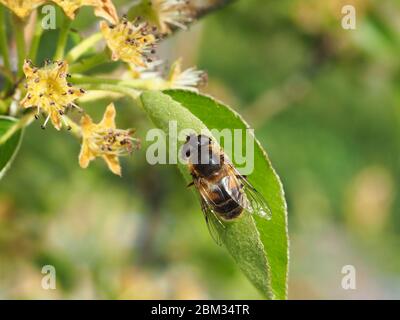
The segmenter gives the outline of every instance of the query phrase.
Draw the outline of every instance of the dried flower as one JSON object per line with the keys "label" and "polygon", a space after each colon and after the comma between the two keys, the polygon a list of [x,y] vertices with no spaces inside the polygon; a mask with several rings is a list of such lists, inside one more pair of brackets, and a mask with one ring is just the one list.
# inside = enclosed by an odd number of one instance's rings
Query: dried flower
{"label": "dried flower", "polygon": [[139,67],[146,67],[148,63],[152,62],[150,55],[155,53],[154,48],[158,37],[155,33],[156,29],[149,26],[148,22],[140,22],[139,18],[132,23],[125,18],[123,18],[121,22],[116,25],[109,25],[103,21],[100,26],[100,27],[108,46],[112,52],[112,59],[115,61],[120,59],[121,60]]}
{"label": "dried flower", "polygon": [[194,13],[195,11],[188,0],[140,0],[129,10],[129,17],[142,16],[154,25],[158,27],[161,33],[170,33],[173,28],[180,28],[185,29],[188,24],[193,21]]}
{"label": "dried flower", "polygon": [[148,69],[140,68],[132,68],[126,75],[126,80],[132,79],[140,79],[143,83],[143,88],[150,90],[155,90],[178,89],[197,91],[198,88],[207,84],[207,75],[205,72],[192,67],[182,71],[182,59],[177,59],[171,66],[167,74],[163,77],[163,72],[157,71],[163,62],[158,60],[151,64]]}
{"label": "dried flower", "polygon": [[170,69],[169,75],[166,79],[166,85],[168,89],[184,89],[195,90],[199,87],[204,86],[207,82],[207,74],[203,71],[195,69],[197,68],[192,67],[182,71],[181,62],[182,64],[182,59],[179,59],[173,63]]}
{"label": "dried flower", "polygon": [[186,29],[186,25],[193,21],[193,13],[189,1],[185,0],[153,0],[150,1],[155,17],[156,15],[157,25],[162,33],[167,33],[171,32],[171,27],[175,27],[179,28]]}
{"label": "dried flower", "polygon": [[158,59],[146,64],[146,67],[139,67],[132,64],[129,64],[129,71],[124,74],[126,74],[128,79],[143,79],[141,80],[147,79],[152,80],[161,77],[161,75],[159,69],[164,63],[164,61],[159,59]]}
{"label": "dried flower", "polygon": [[117,12],[111,0],[51,0],[60,6],[64,11],[67,16],[71,19],[75,19],[76,12],[80,7],[85,6],[90,6],[94,7],[94,11],[96,16],[101,17],[107,20],[111,23],[118,23],[119,20]]}
{"label": "dried flower", "polygon": [[135,149],[139,148],[139,141],[132,137],[133,130],[126,130],[116,129],[115,122],[115,118],[116,112],[114,104],[109,104],[100,123],[96,124],[95,125],[89,115],[84,115],[81,120],[82,134],[83,138],[80,155],[79,156],[79,163],[82,168],[87,168],[90,162],[97,157],[102,157],[105,161],[112,172],[117,175],[121,175],[121,169],[118,157],[130,154]]}
{"label": "dried flower", "polygon": [[19,18],[23,19],[29,16],[31,12],[41,5],[45,3],[47,1],[45,0],[0,0],[0,3],[7,7],[15,13]]}
{"label": "dried flower", "polygon": [[84,90],[73,88],[72,84],[67,81],[68,75],[68,65],[66,61],[46,61],[44,68],[33,67],[31,61],[26,60],[23,67],[26,78],[25,88],[27,89],[27,94],[20,104],[25,108],[37,108],[36,119],[42,112],[48,116],[41,128],[45,128],[49,119],[57,130],[61,130],[62,122],[68,126],[64,116],[67,108],[74,107],[81,109],[73,102],[78,98],[84,94]]}

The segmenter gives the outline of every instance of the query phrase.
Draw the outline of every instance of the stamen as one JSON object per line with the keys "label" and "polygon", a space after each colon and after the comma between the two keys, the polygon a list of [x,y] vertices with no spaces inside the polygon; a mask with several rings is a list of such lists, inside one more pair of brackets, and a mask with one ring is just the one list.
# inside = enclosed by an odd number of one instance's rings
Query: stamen
{"label": "stamen", "polygon": [[50,118],[50,114],[49,114],[46,119],[43,125],[41,125],[41,128],[44,130],[45,129]]}

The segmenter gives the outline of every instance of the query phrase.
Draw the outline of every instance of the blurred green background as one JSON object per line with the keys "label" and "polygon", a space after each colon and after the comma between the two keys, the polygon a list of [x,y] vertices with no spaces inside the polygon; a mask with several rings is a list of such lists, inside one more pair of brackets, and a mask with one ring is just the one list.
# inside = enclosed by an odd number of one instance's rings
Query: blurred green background
{"label": "blurred green background", "polygon": [[[182,55],[186,66],[196,65],[209,73],[209,86],[203,90],[222,100],[244,115],[266,149],[285,187],[289,213],[289,230],[291,242],[289,297],[309,299],[400,298],[400,198],[398,182],[400,169],[400,2],[392,0],[367,1],[363,0],[242,0],[211,15],[192,26],[188,32],[178,32],[161,46],[159,55],[171,62]],[[19,154],[12,168],[0,184],[0,298],[173,299],[208,298],[255,299],[262,298],[240,272],[225,250],[217,246],[209,235],[196,197],[187,189],[174,165],[150,166],[145,162],[146,141],[142,150],[123,160],[123,178],[113,176],[102,161],[96,161],[86,170],[80,169],[78,163],[79,144],[70,135],[50,129],[43,131],[35,122],[27,131]],[[127,99],[117,101],[119,128],[136,127],[143,140],[151,124],[143,113]],[[341,7],[352,3],[357,11],[357,30],[344,30],[341,26]],[[55,265],[57,273],[57,290],[43,290],[41,269],[45,264]],[[356,267],[356,290],[345,290],[341,287],[342,269],[346,264]],[[110,99],[82,104],[95,120],[99,119]],[[75,28],[89,27],[93,21],[91,9],[84,9],[75,23]],[[51,50],[52,41],[42,41],[41,56],[46,57]],[[116,1],[122,14],[127,1]]]}

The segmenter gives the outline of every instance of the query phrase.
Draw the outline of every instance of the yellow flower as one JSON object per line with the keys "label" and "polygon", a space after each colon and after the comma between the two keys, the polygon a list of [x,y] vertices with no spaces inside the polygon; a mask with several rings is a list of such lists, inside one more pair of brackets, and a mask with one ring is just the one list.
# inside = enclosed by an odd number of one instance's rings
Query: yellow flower
{"label": "yellow flower", "polygon": [[155,35],[156,29],[152,28],[145,22],[139,22],[139,18],[132,23],[125,18],[123,18],[121,22],[115,25],[109,25],[103,21],[100,26],[101,30],[109,48],[112,53],[112,58],[114,61],[121,60],[139,67],[145,67],[153,60],[148,56],[155,53],[154,47],[158,37]]}
{"label": "yellow flower", "polygon": [[118,157],[130,154],[134,148],[139,148],[139,141],[132,137],[133,131],[131,130],[126,130],[116,129],[115,120],[116,111],[114,105],[110,104],[107,108],[100,123],[96,124],[93,122],[89,115],[84,115],[81,120],[82,134],[83,139],[79,159],[79,163],[82,168],[87,168],[90,162],[97,157],[102,157],[107,164],[109,169],[115,174],[121,176],[121,169]]}
{"label": "yellow flower", "polygon": [[76,11],[83,6],[90,6],[94,7],[95,15],[103,18],[107,20],[111,23],[116,23],[119,21],[117,12],[111,0],[51,0],[60,6],[64,11],[67,16],[71,19],[75,18]]}
{"label": "yellow flower", "polygon": [[67,109],[73,107],[80,108],[73,102],[78,98],[84,94],[84,90],[80,89],[74,89],[71,83],[68,83],[67,78],[69,77],[68,70],[68,64],[64,61],[47,62],[43,68],[33,67],[31,61],[26,60],[23,67],[26,78],[25,88],[27,89],[27,94],[20,104],[25,108],[37,108],[36,118],[38,118],[40,113],[43,112],[48,116],[41,128],[45,128],[49,119],[57,130],[61,130],[62,122],[68,126],[64,115]]}
{"label": "yellow flower", "polygon": [[45,0],[0,0],[0,3],[7,7],[15,13],[19,18],[23,19],[29,16],[31,12],[41,5],[47,1]]}

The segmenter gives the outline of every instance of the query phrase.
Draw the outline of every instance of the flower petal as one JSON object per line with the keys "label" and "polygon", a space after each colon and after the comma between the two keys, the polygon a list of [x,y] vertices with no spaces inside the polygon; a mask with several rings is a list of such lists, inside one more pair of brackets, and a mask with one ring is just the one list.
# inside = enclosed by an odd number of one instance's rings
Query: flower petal
{"label": "flower petal", "polygon": [[109,169],[115,174],[121,176],[121,168],[118,157],[114,155],[104,155],[103,158],[107,164]]}
{"label": "flower petal", "polygon": [[55,110],[51,110],[50,113],[50,118],[53,125],[57,130],[60,130],[62,126],[60,114]]}
{"label": "flower petal", "polygon": [[81,122],[81,126],[83,133],[84,136],[92,131],[91,130],[91,129],[93,125],[93,122],[90,116],[86,114],[84,115],[83,115],[80,122]]}
{"label": "flower petal", "polygon": [[60,6],[68,17],[73,20],[76,15],[76,11],[80,8],[84,6],[90,6],[94,7],[94,11],[96,16],[101,17],[107,20],[111,23],[118,23],[118,15],[114,5],[111,0],[51,0]]}
{"label": "flower petal", "polygon": [[44,0],[0,0],[0,3],[7,7],[15,13],[19,18],[23,19],[29,16],[31,12],[41,5],[47,1]]}
{"label": "flower petal", "polygon": [[84,141],[82,144],[80,153],[79,158],[79,163],[81,168],[87,168],[90,162],[91,161],[95,158],[87,144]]}
{"label": "flower petal", "polygon": [[111,0],[98,0],[99,3],[95,8],[94,12],[96,16],[101,17],[107,20],[111,23],[116,24],[119,22],[118,14],[116,9]]}
{"label": "flower petal", "polygon": [[99,124],[101,126],[105,126],[103,127],[107,128],[115,129],[115,120],[116,112],[115,107],[113,103],[112,103],[107,106],[107,107],[102,120]]}

